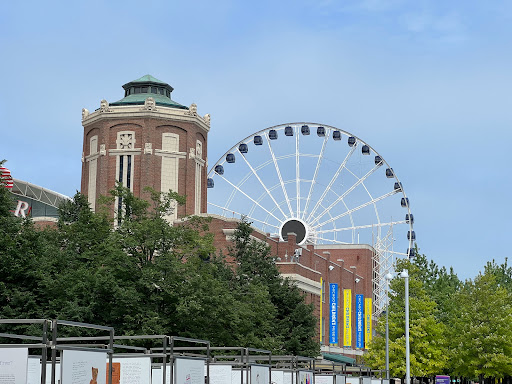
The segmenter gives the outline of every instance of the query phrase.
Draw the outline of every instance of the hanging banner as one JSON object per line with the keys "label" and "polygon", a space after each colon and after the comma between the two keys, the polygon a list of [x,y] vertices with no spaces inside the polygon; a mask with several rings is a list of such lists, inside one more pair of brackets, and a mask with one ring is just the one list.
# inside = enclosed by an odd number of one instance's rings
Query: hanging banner
{"label": "hanging banner", "polygon": [[352,334],[351,319],[352,315],[351,311],[352,307],[351,293],[351,289],[345,289],[344,292],[344,340],[343,347],[352,347]]}
{"label": "hanging banner", "polygon": [[356,297],[356,348],[364,349],[364,334],[365,330],[364,323],[364,296],[361,294],[357,294]]}
{"label": "hanging banner", "polygon": [[338,344],[338,284],[330,284],[330,330],[329,335],[330,333],[329,344]]}
{"label": "hanging banner", "polygon": [[369,345],[372,339],[372,299],[370,298],[366,298],[365,301],[365,308],[364,312],[365,318],[365,335],[364,340],[366,349],[369,349]]}
{"label": "hanging banner", "polygon": [[320,341],[321,345],[323,341],[323,331],[324,333],[323,326],[323,303],[324,297],[323,295],[325,294],[324,290],[324,286],[322,277],[320,277],[320,299],[319,304],[320,314],[319,319],[320,325],[319,323],[320,337]]}

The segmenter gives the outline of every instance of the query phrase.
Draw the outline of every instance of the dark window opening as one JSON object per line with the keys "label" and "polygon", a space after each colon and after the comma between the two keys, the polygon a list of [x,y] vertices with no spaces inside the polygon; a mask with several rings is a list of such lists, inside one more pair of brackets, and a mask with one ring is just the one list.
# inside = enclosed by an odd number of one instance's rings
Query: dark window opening
{"label": "dark window opening", "polygon": [[119,197],[118,200],[118,225],[121,225],[122,207],[122,197]]}
{"label": "dark window opening", "polygon": [[141,93],[148,93],[148,87],[141,87]]}
{"label": "dark window opening", "polygon": [[159,93],[157,91],[157,88],[155,87],[151,87],[151,93],[155,94]]}
{"label": "dark window opening", "polygon": [[123,174],[124,160],[124,156],[120,156],[119,163],[119,171],[118,180],[121,184],[123,181]]}
{"label": "dark window opening", "polygon": [[130,189],[131,177],[131,169],[132,163],[131,165],[132,156],[127,156],[127,181],[126,186],[129,190]]}
{"label": "dark window opening", "polygon": [[140,87],[135,87],[134,89],[134,93],[137,94],[141,93]]}
{"label": "dark window opening", "polygon": [[163,88],[159,88],[159,91],[161,95],[164,95],[164,89]]}

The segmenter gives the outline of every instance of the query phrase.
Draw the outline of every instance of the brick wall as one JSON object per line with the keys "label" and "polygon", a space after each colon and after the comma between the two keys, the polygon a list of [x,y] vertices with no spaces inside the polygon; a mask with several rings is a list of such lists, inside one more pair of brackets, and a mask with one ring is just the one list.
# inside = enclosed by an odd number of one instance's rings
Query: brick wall
{"label": "brick wall", "polygon": [[[144,187],[149,186],[160,192],[161,184],[161,171],[162,157],[156,154],[156,150],[162,149],[162,133],[173,133],[179,135],[179,151],[185,155],[179,159],[178,194],[186,196],[186,204],[178,208],[178,216],[194,214],[195,196],[195,183],[188,180],[195,180],[196,164],[195,159],[189,156],[190,149],[196,149],[196,140],[201,141],[203,150],[202,159],[207,160],[207,134],[203,128],[191,122],[167,119],[143,117],[139,118],[121,119],[107,116],[102,119],[91,124],[84,125],[84,134],[83,151],[86,157],[90,152],[90,138],[97,134],[98,138],[98,148],[105,144],[106,154],[98,157],[97,167],[96,190],[97,196],[106,195],[115,185],[117,156],[111,154],[110,150],[117,148],[116,140],[119,131],[133,131],[135,135],[135,149],[141,150],[132,156],[134,169],[133,186],[134,195],[148,200],[150,195],[143,191]],[[207,170],[205,165],[202,170],[201,201],[201,211],[206,213],[206,180]],[[82,167],[81,193],[87,194],[88,186],[89,163],[85,161]],[[152,153],[144,154],[145,143],[152,143]]]}
{"label": "brick wall", "polygon": [[[296,244],[296,238],[294,234],[289,234],[287,241],[281,241],[256,230],[251,234],[256,238],[266,242],[270,247],[272,257],[276,257],[276,264],[284,276],[294,276],[301,280],[297,284],[304,286],[304,282],[311,282],[310,290],[303,290],[305,302],[314,304],[314,313],[318,320],[318,328],[320,328],[320,304],[321,298],[319,289],[315,292],[311,292],[313,283],[320,287],[320,278],[323,282],[326,290],[323,304],[323,343],[328,344],[329,320],[329,283],[337,283],[340,291],[338,301],[339,345],[343,345],[343,289],[351,289],[352,305],[352,350],[356,345],[356,306],[355,294],[363,294],[365,298],[372,297],[373,293],[372,277],[373,273],[373,248],[366,245],[317,245],[300,246]],[[226,256],[228,252],[228,247],[232,244],[226,234],[235,229],[239,221],[235,219],[227,219],[211,214],[212,219],[209,230],[214,234],[214,243],[218,253]],[[294,254],[296,249],[301,249],[301,255],[297,258]],[[318,329],[317,338],[320,334],[320,329]],[[227,262],[234,262],[228,258]]]}

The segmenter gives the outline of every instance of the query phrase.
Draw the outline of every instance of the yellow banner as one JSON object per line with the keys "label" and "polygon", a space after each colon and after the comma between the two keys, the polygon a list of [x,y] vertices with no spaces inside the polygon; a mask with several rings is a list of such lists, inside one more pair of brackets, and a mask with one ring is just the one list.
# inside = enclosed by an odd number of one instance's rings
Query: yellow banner
{"label": "yellow banner", "polygon": [[365,318],[365,338],[364,336],[365,344],[365,348],[369,350],[369,346],[372,339],[372,299],[370,298],[365,298],[365,310],[364,314]]}
{"label": "yellow banner", "polygon": [[320,343],[324,342],[323,341],[323,294],[324,296],[323,287],[323,280],[321,276],[320,278],[320,309],[320,314],[319,318],[320,324],[320,334],[319,332],[320,339]]}
{"label": "yellow banner", "polygon": [[344,344],[343,342],[344,347],[352,347],[352,326],[351,322],[352,314],[352,300],[351,289],[345,289],[344,292]]}

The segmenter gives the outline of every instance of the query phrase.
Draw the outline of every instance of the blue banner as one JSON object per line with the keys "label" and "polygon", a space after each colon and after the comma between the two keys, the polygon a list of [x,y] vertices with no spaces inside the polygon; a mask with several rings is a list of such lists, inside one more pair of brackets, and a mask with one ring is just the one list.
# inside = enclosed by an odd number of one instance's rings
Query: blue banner
{"label": "blue banner", "polygon": [[364,349],[364,296],[361,294],[357,294],[356,297],[356,348]]}
{"label": "blue banner", "polygon": [[338,284],[330,284],[330,317],[329,315],[330,323],[330,333],[329,331],[330,336],[329,340],[330,344],[338,344]]}

